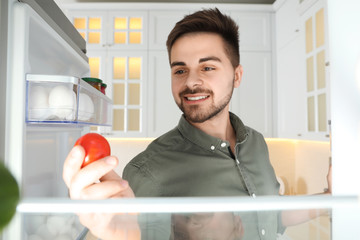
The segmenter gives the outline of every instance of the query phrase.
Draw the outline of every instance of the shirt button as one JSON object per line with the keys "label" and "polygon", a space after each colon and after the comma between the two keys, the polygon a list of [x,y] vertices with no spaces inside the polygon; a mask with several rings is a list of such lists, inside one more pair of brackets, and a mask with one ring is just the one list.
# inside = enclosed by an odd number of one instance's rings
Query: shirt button
{"label": "shirt button", "polygon": [[210,150],[215,150],[215,146],[212,145],[210,148],[212,149]]}
{"label": "shirt button", "polygon": [[221,147],[226,147],[226,143],[224,141],[222,144],[221,142]]}
{"label": "shirt button", "polygon": [[261,232],[262,235],[265,235],[265,229],[262,229]]}

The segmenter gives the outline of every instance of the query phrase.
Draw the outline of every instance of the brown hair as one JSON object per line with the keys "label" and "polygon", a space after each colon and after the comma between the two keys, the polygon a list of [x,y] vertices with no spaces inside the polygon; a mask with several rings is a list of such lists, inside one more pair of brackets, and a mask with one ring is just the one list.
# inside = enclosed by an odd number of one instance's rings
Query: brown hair
{"label": "brown hair", "polygon": [[207,32],[219,34],[223,38],[225,50],[234,68],[236,68],[239,64],[240,59],[239,50],[239,40],[238,25],[228,16],[223,14],[216,8],[213,9],[207,9],[193,13],[184,17],[181,21],[177,22],[175,26],[170,33],[166,42],[169,59],[170,61],[170,53],[173,45],[177,39],[184,35],[188,33]]}

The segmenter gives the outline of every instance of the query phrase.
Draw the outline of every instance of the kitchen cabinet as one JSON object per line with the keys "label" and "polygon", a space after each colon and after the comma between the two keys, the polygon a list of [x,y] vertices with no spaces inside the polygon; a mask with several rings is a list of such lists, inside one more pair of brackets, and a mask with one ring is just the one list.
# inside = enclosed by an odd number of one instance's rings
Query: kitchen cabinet
{"label": "kitchen cabinet", "polygon": [[81,10],[67,11],[68,17],[75,27],[87,42],[87,54],[89,58],[90,72],[91,77],[100,78],[107,84],[106,94],[113,100],[113,108],[112,112],[113,120],[113,125],[111,131],[102,129],[105,133],[133,137],[145,137],[147,132],[145,123],[146,115],[146,89],[147,65],[148,25],[147,11],[124,11],[118,10],[114,11],[110,8],[100,10]]}
{"label": "kitchen cabinet", "polygon": [[297,138],[329,141],[329,130],[328,121],[330,120],[329,81],[329,58],[326,15],[327,10],[325,0],[307,0],[300,4],[293,1],[283,1],[282,5],[276,11],[276,25],[277,33],[276,37],[277,67],[277,80],[276,84],[277,98],[277,105],[278,109],[276,118],[277,137]]}
{"label": "kitchen cabinet", "polygon": [[178,21],[182,19],[186,15],[190,13],[190,10],[175,10],[170,9],[166,10],[150,10],[149,13],[149,47],[148,45],[150,51],[155,50],[166,50],[166,42],[168,35]]}
{"label": "kitchen cabinet", "polygon": [[285,0],[283,1],[277,1],[275,4],[276,11],[275,15],[276,29],[276,43],[277,49],[285,47],[289,42],[295,38],[300,35],[300,14],[298,10],[299,6],[298,1],[291,1]]}
{"label": "kitchen cabinet", "polygon": [[75,27],[87,42],[87,50],[96,50],[123,49],[127,50],[131,49],[138,50],[143,50],[147,48],[147,11],[122,11],[120,10],[112,11],[110,7],[109,9],[89,10],[81,10],[67,11],[67,15]]}
{"label": "kitchen cabinet", "polygon": [[267,137],[271,137],[273,133],[272,122],[272,74],[271,59],[272,55],[271,52],[245,52],[240,53],[241,62],[244,71],[242,80],[238,88],[234,89],[232,101],[229,109],[240,117],[244,124],[255,129]]}
{"label": "kitchen cabinet", "polygon": [[286,138],[301,138],[303,133],[305,132],[306,122],[306,115],[305,117],[306,107],[304,99],[305,80],[306,76],[304,71],[305,67],[304,59],[303,53],[304,45],[304,39],[299,35],[290,41],[282,48],[278,49],[277,56],[277,105],[278,109],[277,124],[277,133],[279,137]]}
{"label": "kitchen cabinet", "polygon": [[236,11],[234,10],[230,12],[230,16],[235,20],[239,27],[240,49],[241,52],[248,51],[264,52],[272,50],[272,42],[271,38],[272,26],[272,13],[268,12],[240,11]]}
{"label": "kitchen cabinet", "polygon": [[272,24],[273,16],[271,12],[255,12],[231,11],[229,15],[236,21],[239,26],[240,48],[240,63],[243,67],[244,72],[242,81],[238,89],[234,89],[233,97],[231,103],[230,110],[238,115],[245,124],[255,129],[261,133],[266,137],[273,137],[273,118],[272,97],[273,99],[272,89],[273,85],[272,80],[272,37],[271,33],[273,28]]}
{"label": "kitchen cabinet", "polygon": [[152,137],[160,136],[162,134],[170,130],[176,126],[179,120],[182,113],[176,104],[173,98],[171,88],[171,79],[169,63],[167,51],[149,51],[149,80],[148,103],[148,135]]}
{"label": "kitchen cabinet", "polygon": [[[92,41],[89,37],[94,30],[90,29],[90,19],[95,18],[101,19],[101,29],[96,29],[100,34],[100,39],[95,43],[89,43],[87,48],[92,76],[102,78],[108,84],[107,93],[109,97],[113,99],[113,128],[110,134],[120,137],[156,137],[176,126],[181,114],[172,97],[170,71],[166,47],[167,36],[175,24],[185,15],[198,10],[207,6],[192,4],[173,4],[169,5],[151,4],[137,8],[133,5],[120,4],[94,4],[76,4],[64,6],[66,13],[72,22],[79,18],[84,18],[85,24],[79,31],[87,41]],[[235,90],[230,110],[241,116],[245,123],[261,132],[264,136],[269,137],[273,136],[272,121],[273,116],[272,109],[272,45],[273,15],[271,5],[258,7],[254,5],[247,6],[218,4],[221,10],[232,17],[239,24],[240,36],[240,61],[244,68],[244,79],[239,89]],[[139,44],[116,44],[114,35],[120,31],[113,27],[115,20],[120,19],[141,18],[143,24],[141,29],[142,39]],[[135,56],[141,58],[140,78],[132,80],[128,78],[127,67],[130,63],[125,60]],[[134,80],[140,87],[140,91],[134,94],[140,94],[140,99],[136,105],[129,105],[126,101],[127,97],[133,94],[127,84],[132,84]],[[120,67],[116,67],[115,58],[121,58],[116,61],[124,62],[125,70],[123,71],[124,79],[114,79],[114,72]],[[128,123],[136,122],[136,128],[128,129]],[[119,102],[119,95],[123,94],[126,97]],[[130,34],[133,30],[129,29],[123,31]],[[129,110],[134,111],[132,116]],[[134,116],[132,120],[128,118]]]}

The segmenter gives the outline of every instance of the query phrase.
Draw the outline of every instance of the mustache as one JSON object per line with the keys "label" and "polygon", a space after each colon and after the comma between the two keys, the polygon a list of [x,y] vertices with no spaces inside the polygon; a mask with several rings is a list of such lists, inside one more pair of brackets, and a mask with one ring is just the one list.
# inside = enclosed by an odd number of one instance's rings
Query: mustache
{"label": "mustache", "polygon": [[211,90],[198,87],[193,89],[191,89],[187,87],[184,90],[179,93],[179,96],[183,97],[184,95],[188,94],[205,93],[209,94],[213,94],[213,90],[212,92]]}

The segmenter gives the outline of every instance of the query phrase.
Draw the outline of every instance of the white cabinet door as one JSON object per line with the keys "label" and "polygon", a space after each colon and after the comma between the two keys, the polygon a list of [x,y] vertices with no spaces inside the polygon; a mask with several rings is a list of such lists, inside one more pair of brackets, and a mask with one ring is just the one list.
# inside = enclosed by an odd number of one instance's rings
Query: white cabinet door
{"label": "white cabinet door", "polygon": [[75,27],[86,41],[86,46],[87,50],[102,50],[106,47],[108,43],[107,34],[107,11],[100,11],[90,10],[84,11],[78,10],[80,11],[74,10],[76,11],[68,11],[68,17]]}
{"label": "white cabinet door", "polygon": [[298,1],[289,0],[285,1],[277,11],[275,16],[276,28],[276,44],[278,49],[283,47],[292,40],[299,35],[300,27],[300,16],[298,10],[299,5]]}
{"label": "white cabinet door", "polygon": [[147,11],[109,11],[107,21],[107,43],[110,50],[147,50],[148,46],[148,15]]}
{"label": "white cabinet door", "polygon": [[181,115],[182,114],[175,102],[172,95],[171,86],[171,78],[170,69],[167,52],[165,51],[149,51],[149,67],[148,90],[148,116],[147,120],[148,128],[148,137],[157,137],[171,129],[177,125]]}
{"label": "white cabinet door", "polygon": [[303,60],[306,65],[306,92],[304,100],[307,106],[306,115],[306,119],[307,125],[305,134],[307,139],[324,140],[329,140],[329,129],[328,122],[330,119],[330,103],[329,99],[330,92],[329,69],[329,48],[327,20],[327,8],[325,0],[319,0],[313,5],[307,9],[301,17],[302,27],[304,34],[305,48],[303,49],[305,56]]}
{"label": "white cabinet door", "polygon": [[180,11],[168,10],[154,10],[149,12],[149,50],[166,50],[166,42],[168,35],[178,21],[182,19],[184,15],[189,14],[189,11],[179,10]]}
{"label": "white cabinet door", "polygon": [[241,51],[271,51],[272,46],[271,35],[271,13],[248,12],[236,11],[232,11],[230,16],[236,21],[239,26],[240,48]]}
{"label": "white cabinet door", "polygon": [[147,64],[148,60],[147,51],[135,51],[115,50],[113,51],[109,51],[107,57],[107,68],[106,66],[108,86],[107,93],[112,96],[113,104],[113,120],[112,133],[119,137],[146,137],[147,97],[147,83],[148,85]]}
{"label": "white cabinet door", "polygon": [[305,100],[306,82],[303,80],[306,79],[304,57],[304,40],[302,36],[298,36],[297,38],[287,43],[287,45],[278,51],[277,58],[277,102],[278,110],[277,123],[278,137],[285,138],[302,138],[303,133],[305,132],[306,124],[306,109]]}
{"label": "white cabinet door", "polygon": [[272,82],[271,59],[271,53],[253,52],[240,52],[241,63],[244,71],[242,80],[239,88],[234,90],[230,110],[239,116],[246,125],[255,129],[260,132],[266,137],[272,137]]}

